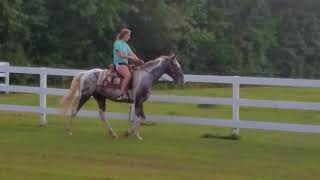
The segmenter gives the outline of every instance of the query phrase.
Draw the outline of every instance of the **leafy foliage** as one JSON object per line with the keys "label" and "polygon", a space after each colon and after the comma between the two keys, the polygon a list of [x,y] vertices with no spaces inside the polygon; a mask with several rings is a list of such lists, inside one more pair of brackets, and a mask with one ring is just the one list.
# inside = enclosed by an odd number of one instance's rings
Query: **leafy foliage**
{"label": "leafy foliage", "polygon": [[188,73],[202,74],[242,75],[311,78],[320,78],[319,68],[320,32],[319,2],[315,0],[300,1],[296,0],[162,0],[153,1],[141,0],[108,1],[90,0],[1,0],[0,5],[0,58],[9,60],[14,65],[44,66],[82,68],[104,67],[112,61],[112,49],[114,40],[119,29],[126,27],[132,30],[132,38],[129,42],[132,48],[142,59],[149,60],[163,54],[168,54],[174,52],[179,55],[184,71]]}

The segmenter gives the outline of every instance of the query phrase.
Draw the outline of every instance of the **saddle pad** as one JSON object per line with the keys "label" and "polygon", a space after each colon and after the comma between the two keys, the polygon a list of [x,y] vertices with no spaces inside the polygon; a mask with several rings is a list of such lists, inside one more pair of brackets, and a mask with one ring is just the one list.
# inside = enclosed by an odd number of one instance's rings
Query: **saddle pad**
{"label": "saddle pad", "polygon": [[119,88],[120,90],[122,78],[114,71],[109,69],[104,69],[100,74],[97,83],[98,86],[101,86],[105,88]]}

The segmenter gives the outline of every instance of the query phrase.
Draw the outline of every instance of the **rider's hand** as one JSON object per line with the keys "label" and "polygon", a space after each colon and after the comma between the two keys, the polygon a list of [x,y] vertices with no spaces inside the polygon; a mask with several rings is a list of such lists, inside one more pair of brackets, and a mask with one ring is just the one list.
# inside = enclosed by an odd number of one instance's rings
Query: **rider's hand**
{"label": "rider's hand", "polygon": [[143,65],[144,63],[145,62],[141,59],[138,59],[138,63],[139,65]]}
{"label": "rider's hand", "polygon": [[134,62],[134,63],[136,66],[140,66],[144,64],[144,61],[140,59],[137,58]]}

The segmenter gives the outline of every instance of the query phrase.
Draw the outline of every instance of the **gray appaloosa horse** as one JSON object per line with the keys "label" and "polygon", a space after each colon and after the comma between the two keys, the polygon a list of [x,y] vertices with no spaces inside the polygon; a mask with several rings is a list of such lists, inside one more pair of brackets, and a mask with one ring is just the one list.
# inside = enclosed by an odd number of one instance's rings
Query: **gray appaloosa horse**
{"label": "gray appaloosa horse", "polygon": [[[139,67],[133,72],[132,89],[129,90],[131,105],[134,116],[130,121],[129,127],[126,135],[128,136],[134,134],[138,139],[142,139],[139,133],[140,122],[145,120],[145,116],[143,108],[143,103],[148,99],[153,83],[159,79],[163,74],[167,74],[173,79],[176,84],[180,85],[184,83],[184,76],[175,54],[170,56],[162,56],[150,61]],[[80,73],[73,78],[68,94],[61,99],[61,113],[66,114],[71,106],[71,117],[66,127],[67,132],[71,135],[72,121],[82,106],[88,101],[92,95],[98,103],[100,119],[104,122],[108,131],[113,137],[117,138],[117,135],[108,122],[106,107],[106,98],[116,102],[116,99],[121,93],[120,89],[104,89],[96,85],[102,69],[94,69]]]}

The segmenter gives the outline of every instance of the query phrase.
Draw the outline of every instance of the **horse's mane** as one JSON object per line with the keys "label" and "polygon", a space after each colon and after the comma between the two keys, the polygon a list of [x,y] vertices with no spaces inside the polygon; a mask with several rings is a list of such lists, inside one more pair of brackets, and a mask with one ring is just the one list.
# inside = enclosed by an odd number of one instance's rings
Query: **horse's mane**
{"label": "horse's mane", "polygon": [[156,63],[159,59],[160,58],[166,58],[169,56],[163,55],[162,55],[158,57],[145,63],[142,67],[143,68],[147,68],[153,65],[155,64],[153,63]]}

